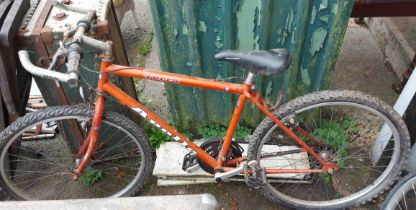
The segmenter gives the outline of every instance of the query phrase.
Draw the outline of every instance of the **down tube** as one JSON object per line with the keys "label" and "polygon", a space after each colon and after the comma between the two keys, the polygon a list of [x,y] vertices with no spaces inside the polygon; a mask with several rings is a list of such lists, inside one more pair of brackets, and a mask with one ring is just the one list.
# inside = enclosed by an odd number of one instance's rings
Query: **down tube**
{"label": "down tube", "polygon": [[211,156],[180,133],[163,120],[158,117],[151,111],[145,107],[137,101],[121,90],[112,83],[106,83],[103,87],[104,90],[123,104],[127,106],[139,114],[149,122],[158,128],[163,132],[179,143],[180,143],[186,147],[188,147],[196,152],[198,157],[199,158],[209,165],[214,168],[216,165],[216,160]]}

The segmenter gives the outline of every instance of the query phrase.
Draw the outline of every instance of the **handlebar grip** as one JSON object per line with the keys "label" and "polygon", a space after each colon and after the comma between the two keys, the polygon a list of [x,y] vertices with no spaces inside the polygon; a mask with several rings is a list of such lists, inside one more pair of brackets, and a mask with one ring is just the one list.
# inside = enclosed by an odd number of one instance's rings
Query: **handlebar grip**
{"label": "handlebar grip", "polygon": [[68,86],[72,88],[77,87],[79,83],[79,70],[80,64],[79,64],[81,57],[80,52],[81,48],[80,44],[76,43],[74,43],[70,45],[68,56],[67,70],[68,80]]}

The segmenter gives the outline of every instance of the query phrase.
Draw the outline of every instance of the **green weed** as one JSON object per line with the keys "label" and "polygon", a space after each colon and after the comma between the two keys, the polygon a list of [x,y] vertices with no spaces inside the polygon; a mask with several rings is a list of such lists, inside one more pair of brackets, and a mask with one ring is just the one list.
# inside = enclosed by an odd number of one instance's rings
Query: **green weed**
{"label": "green weed", "polygon": [[139,51],[140,55],[145,56],[146,56],[151,52],[152,48],[152,42],[154,35],[152,31],[151,33],[149,33],[146,37],[145,41],[139,46]]}
{"label": "green weed", "polygon": [[153,149],[155,149],[159,148],[160,145],[168,141],[169,141],[170,137],[161,131],[161,130],[154,126],[147,123],[144,130],[148,137],[151,145]]}
{"label": "green weed", "polygon": [[93,186],[95,183],[101,179],[102,179],[103,174],[101,170],[94,169],[89,166],[87,166],[84,170],[81,176],[80,177],[81,182],[86,186],[89,187]]}
{"label": "green weed", "polygon": [[358,133],[360,131],[358,127],[358,123],[350,117],[346,117],[340,122],[331,121],[327,120],[321,120],[321,127],[314,130],[311,134],[313,137],[319,141],[323,141],[325,144],[330,146],[336,150],[336,154],[338,159],[338,163],[341,168],[345,167],[345,163],[343,159],[347,156],[346,148],[348,148],[349,140],[349,135]]}
{"label": "green weed", "polygon": [[[198,134],[202,136],[204,138],[224,138],[226,134],[227,130],[227,128],[221,125],[217,124],[209,124],[208,126],[198,129]],[[234,138],[238,140],[244,139],[246,137],[252,133],[251,129],[247,127],[238,125],[236,129],[234,134]]]}
{"label": "green weed", "polygon": [[[170,137],[158,128],[150,124],[146,124],[145,128],[144,130],[149,139],[151,145],[153,149],[156,149],[160,147],[160,145],[170,140]],[[192,139],[193,138],[193,134],[188,131],[179,130],[179,132],[186,136],[188,139]],[[169,123],[169,124],[173,125],[170,123]]]}

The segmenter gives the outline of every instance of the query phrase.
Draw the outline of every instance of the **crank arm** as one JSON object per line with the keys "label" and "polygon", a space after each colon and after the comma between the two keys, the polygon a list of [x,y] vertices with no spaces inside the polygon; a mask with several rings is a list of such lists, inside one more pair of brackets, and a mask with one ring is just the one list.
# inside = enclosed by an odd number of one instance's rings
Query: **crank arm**
{"label": "crank arm", "polygon": [[241,163],[239,167],[233,170],[226,172],[219,172],[215,173],[214,177],[217,182],[221,182],[225,181],[229,178],[234,176],[242,174],[244,171],[245,163]]}

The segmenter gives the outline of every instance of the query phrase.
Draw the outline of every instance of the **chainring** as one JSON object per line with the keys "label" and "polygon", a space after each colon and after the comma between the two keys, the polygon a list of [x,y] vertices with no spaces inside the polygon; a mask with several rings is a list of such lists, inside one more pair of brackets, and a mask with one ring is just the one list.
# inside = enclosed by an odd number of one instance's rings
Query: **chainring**
{"label": "chainring", "polygon": [[[223,140],[214,139],[213,140],[209,140],[203,143],[200,147],[211,156],[214,158],[217,158],[222,145]],[[232,141],[227,157],[225,162],[239,157],[242,157],[244,150],[237,142]],[[214,169],[210,166],[198,158],[197,157],[197,161],[201,168],[208,173],[212,174],[214,173]]]}

